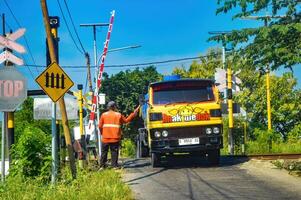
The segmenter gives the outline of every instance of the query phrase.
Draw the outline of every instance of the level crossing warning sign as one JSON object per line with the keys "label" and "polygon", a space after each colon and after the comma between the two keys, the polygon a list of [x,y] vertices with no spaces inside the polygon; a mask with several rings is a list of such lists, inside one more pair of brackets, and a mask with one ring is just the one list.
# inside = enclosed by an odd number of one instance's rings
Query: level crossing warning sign
{"label": "level crossing warning sign", "polygon": [[45,92],[52,100],[53,102],[57,102],[74,84],[70,78],[56,62],[55,62],[51,64],[36,78],[36,81]]}

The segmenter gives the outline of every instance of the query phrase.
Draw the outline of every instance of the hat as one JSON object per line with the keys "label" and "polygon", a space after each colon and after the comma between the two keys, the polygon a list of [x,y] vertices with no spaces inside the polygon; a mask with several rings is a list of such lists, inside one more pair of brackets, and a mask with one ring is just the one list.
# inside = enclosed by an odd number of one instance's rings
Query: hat
{"label": "hat", "polygon": [[109,103],[108,101],[107,107],[108,109],[116,107],[116,103],[114,101],[110,101]]}

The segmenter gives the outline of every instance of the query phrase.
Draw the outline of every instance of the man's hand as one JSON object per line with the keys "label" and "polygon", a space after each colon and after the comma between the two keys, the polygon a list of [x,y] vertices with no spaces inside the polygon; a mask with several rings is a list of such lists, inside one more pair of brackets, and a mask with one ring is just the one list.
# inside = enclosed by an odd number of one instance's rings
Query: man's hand
{"label": "man's hand", "polygon": [[137,116],[138,113],[140,108],[140,104],[134,111],[135,116]]}

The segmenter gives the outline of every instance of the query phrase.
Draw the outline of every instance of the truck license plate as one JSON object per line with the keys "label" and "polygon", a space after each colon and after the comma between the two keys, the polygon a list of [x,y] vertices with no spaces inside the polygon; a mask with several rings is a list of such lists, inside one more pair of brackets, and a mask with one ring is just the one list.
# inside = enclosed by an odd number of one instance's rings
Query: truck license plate
{"label": "truck license plate", "polygon": [[191,138],[179,139],[179,145],[188,145],[199,144],[199,138],[198,137],[196,138]]}

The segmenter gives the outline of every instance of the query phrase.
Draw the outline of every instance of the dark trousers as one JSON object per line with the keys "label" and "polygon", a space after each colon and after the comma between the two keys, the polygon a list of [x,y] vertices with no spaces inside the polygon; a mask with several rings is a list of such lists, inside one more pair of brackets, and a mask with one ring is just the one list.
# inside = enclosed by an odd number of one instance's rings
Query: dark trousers
{"label": "dark trousers", "polygon": [[107,161],[107,157],[109,148],[110,148],[111,154],[111,166],[113,167],[117,167],[118,165],[118,158],[119,146],[119,142],[115,142],[117,143],[102,143],[101,153],[100,164],[101,167],[105,167]]}

